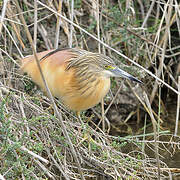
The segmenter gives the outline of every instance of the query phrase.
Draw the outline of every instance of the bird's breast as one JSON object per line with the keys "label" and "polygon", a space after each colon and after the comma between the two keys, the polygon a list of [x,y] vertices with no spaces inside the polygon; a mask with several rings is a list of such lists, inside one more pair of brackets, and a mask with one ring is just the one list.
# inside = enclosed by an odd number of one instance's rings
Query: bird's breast
{"label": "bird's breast", "polygon": [[[71,109],[77,111],[85,110],[90,108],[94,106],[100,102],[108,92],[110,88],[110,78],[107,78],[102,76],[97,78],[93,81],[93,77],[90,79],[85,80],[80,84],[77,86],[71,87],[71,91],[69,91],[69,94],[67,94],[66,98],[63,98],[64,103]],[[72,82],[71,84],[73,84]],[[93,82],[90,82],[91,81]]]}

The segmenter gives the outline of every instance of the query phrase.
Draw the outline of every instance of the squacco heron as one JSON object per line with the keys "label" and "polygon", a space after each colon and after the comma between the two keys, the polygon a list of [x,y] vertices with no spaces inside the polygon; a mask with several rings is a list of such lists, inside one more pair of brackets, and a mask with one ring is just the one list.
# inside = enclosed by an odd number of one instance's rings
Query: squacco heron
{"label": "squacco heron", "polygon": [[[122,77],[140,83],[142,82],[126,72],[122,70],[116,66],[112,59],[102,54],[89,52],[81,49],[71,48],[66,49],[62,49],[50,50],[38,53],[37,54],[43,74],[47,82],[47,84],[53,96],[59,98],[64,105],[70,109],[78,113],[79,112],[93,107],[101,101],[108,92],[110,88],[110,77]],[[35,59],[33,55],[23,58],[22,61],[22,67],[23,72],[27,73],[38,86],[45,92],[45,87],[41,78]]]}

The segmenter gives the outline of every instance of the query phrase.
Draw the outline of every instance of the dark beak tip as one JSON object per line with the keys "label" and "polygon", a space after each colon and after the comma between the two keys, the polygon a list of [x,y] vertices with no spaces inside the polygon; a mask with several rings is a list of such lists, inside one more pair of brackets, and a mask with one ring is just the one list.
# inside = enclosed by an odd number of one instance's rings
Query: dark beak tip
{"label": "dark beak tip", "polygon": [[143,82],[133,77],[134,78],[130,78],[130,80],[136,82],[140,84],[143,84]]}
{"label": "dark beak tip", "polygon": [[143,82],[139,80],[135,81],[139,83],[139,84],[143,84]]}

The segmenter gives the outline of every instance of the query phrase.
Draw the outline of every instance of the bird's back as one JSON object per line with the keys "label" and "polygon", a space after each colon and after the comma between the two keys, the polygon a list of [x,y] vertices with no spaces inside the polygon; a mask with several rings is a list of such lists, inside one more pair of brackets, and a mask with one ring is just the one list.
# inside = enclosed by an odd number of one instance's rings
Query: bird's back
{"label": "bird's back", "polygon": [[[72,72],[69,71],[67,74],[65,71],[66,65],[65,61],[72,57],[74,55],[72,55],[65,50],[54,53],[52,55],[48,56],[47,55],[55,50],[47,50],[49,51],[44,51],[36,54],[40,63],[42,70],[44,76],[53,95],[55,96],[59,95],[59,92],[57,93],[55,88],[53,87],[57,87],[63,85],[63,83],[67,82],[70,77],[72,76]],[[40,74],[34,55],[30,55],[32,56],[28,56],[23,59],[22,60],[22,64],[21,68],[23,72],[28,74],[37,85],[42,88],[43,91],[45,91],[45,88],[42,80]],[[63,89],[64,88],[60,88],[62,92]],[[64,78],[62,77],[66,77],[66,81]]]}

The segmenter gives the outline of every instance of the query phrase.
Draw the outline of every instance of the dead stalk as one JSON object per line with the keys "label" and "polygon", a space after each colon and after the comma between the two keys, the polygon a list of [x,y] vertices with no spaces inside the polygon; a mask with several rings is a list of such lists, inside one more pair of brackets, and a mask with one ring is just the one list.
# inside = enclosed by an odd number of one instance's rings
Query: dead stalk
{"label": "dead stalk", "polygon": [[144,91],[143,94],[145,98],[146,103],[149,110],[149,115],[150,115],[153,126],[154,134],[154,138],[155,144],[154,142],[155,150],[155,156],[157,161],[158,173],[158,179],[160,180],[160,175],[161,177],[160,171],[160,167],[159,152],[158,147],[159,145],[157,141],[158,141],[158,134],[157,127],[157,123],[154,117],[151,107],[150,102],[146,93]]}
{"label": "dead stalk", "polygon": [[[180,104],[180,95],[178,95],[177,98],[177,105],[176,116],[176,120],[175,131],[174,135],[176,136],[178,132],[178,126],[179,118]],[[178,76],[178,90],[180,93],[180,76]]]}

